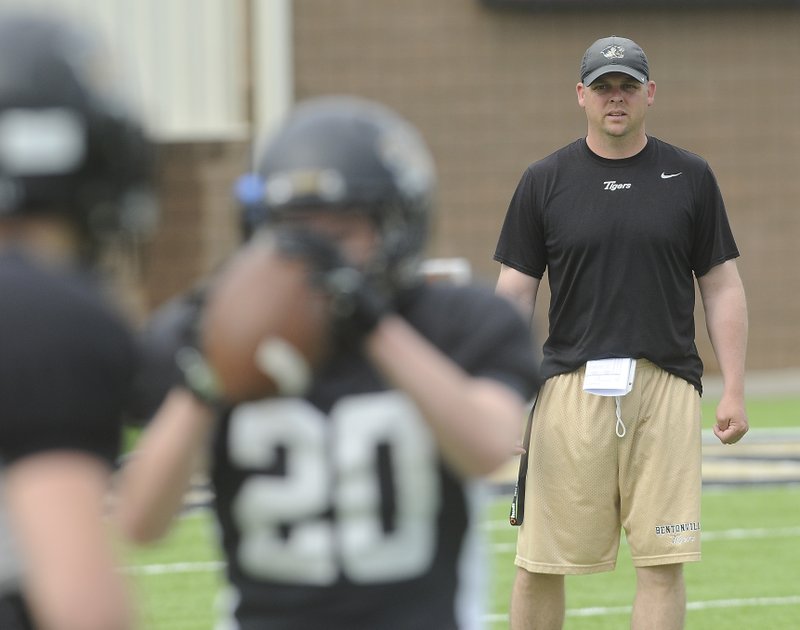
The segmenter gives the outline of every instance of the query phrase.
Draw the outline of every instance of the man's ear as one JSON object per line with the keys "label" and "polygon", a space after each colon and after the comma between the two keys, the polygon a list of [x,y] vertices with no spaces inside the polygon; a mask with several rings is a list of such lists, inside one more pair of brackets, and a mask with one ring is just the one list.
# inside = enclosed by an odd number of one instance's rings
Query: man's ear
{"label": "man's ear", "polygon": [[648,81],[646,88],[647,90],[647,100],[648,106],[652,106],[654,104],[654,100],[656,89],[656,84],[653,80]]}
{"label": "man's ear", "polygon": [[584,107],[585,99],[585,92],[587,88],[581,81],[576,86],[576,91],[577,95],[578,105],[582,108]]}

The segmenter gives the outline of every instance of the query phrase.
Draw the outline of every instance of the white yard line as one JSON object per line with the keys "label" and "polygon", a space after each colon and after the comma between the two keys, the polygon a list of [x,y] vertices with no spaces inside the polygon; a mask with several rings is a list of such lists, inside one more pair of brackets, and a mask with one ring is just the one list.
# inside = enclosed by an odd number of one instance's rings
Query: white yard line
{"label": "white yard line", "polygon": [[[220,572],[225,568],[225,561],[205,561],[203,562],[182,562],[159,564],[135,565],[122,568],[123,573],[135,576],[156,576],[170,574]],[[722,608],[745,608],[775,606],[787,606],[800,605],[800,594],[781,597],[765,597],[696,601],[687,603],[687,610],[694,611]],[[796,527],[737,529],[703,532],[703,541],[781,538],[800,538],[800,526]],[[591,607],[567,609],[566,613],[567,617],[595,617],[631,614],[631,606],[610,606],[608,607]],[[491,546],[493,553],[514,553],[515,544],[498,543]],[[483,618],[488,622],[504,622],[508,620],[508,614],[488,614]],[[492,530],[510,526],[503,521],[494,521],[486,524],[486,528]]]}
{"label": "white yard line", "polygon": [[[771,606],[800,605],[800,595],[792,595],[794,596],[749,598],[687,602],[687,610],[703,610],[721,608],[742,608]],[[617,606],[615,607],[594,607],[567,609],[565,614],[569,617],[586,617],[624,615],[631,614],[632,606]],[[484,617],[487,622],[502,622],[508,620],[508,614],[491,614]]]}
{"label": "white yard line", "polygon": [[226,565],[224,561],[207,561],[205,562],[181,562],[161,564],[139,565],[133,565],[121,568],[122,572],[129,575],[144,576],[160,575],[182,573],[201,573],[222,571]]}
{"label": "white yard line", "polygon": [[[782,538],[800,538],[800,526],[794,527],[741,529],[736,529],[702,532],[703,541],[763,539]],[[161,575],[165,574],[219,571],[225,568],[225,561],[207,561],[203,562],[182,562],[159,564],[125,566],[121,571],[133,575]],[[513,553],[515,549],[515,543],[496,543],[491,545],[491,551],[497,553]],[[485,528],[491,530],[511,527],[503,521],[494,521],[486,524]]]}
{"label": "white yard line", "polygon": [[800,537],[800,526],[795,527],[743,529],[735,529],[716,531],[703,532],[701,535],[703,542],[722,540],[766,539],[769,538]]}

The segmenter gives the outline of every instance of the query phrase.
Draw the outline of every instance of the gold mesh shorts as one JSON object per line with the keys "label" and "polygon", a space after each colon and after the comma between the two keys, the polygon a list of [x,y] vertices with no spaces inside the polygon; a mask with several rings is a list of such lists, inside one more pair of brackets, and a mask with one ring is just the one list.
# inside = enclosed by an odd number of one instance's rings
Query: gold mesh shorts
{"label": "gold mesh shorts", "polygon": [[701,446],[700,395],[689,382],[668,373],[648,361],[639,358],[632,391],[619,399],[625,436],[617,437],[616,398],[588,394],[582,389],[584,369],[552,377],[543,385],[536,404],[529,448],[524,521],[518,532],[516,565],[533,573],[580,574],[612,570],[616,564],[621,528],[625,530],[634,566],[640,567],[700,560]]}

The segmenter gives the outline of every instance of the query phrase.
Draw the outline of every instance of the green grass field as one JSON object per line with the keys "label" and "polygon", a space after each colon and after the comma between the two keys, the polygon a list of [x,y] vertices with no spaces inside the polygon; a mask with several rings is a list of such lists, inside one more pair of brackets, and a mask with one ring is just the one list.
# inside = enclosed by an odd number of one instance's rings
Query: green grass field
{"label": "green grass field", "polygon": [[[688,604],[687,627],[692,630],[753,630],[757,629],[794,630],[800,625],[800,486],[777,487],[706,491],[703,505],[703,562],[685,565]],[[615,572],[567,578],[567,616],[565,630],[616,630],[627,627],[635,582],[627,547],[623,543]],[[506,615],[512,576],[514,532],[502,527],[492,531],[494,542],[494,608],[490,628],[497,630],[508,627]],[[494,506],[494,524],[505,514],[505,505]]]}
{"label": "green grass field", "polygon": [[[755,398],[747,401],[747,408],[750,425],[752,429],[771,428],[800,428],[800,398],[787,396],[788,397],[764,398]],[[709,428],[714,422],[716,405],[718,401],[711,399],[703,399],[701,407],[704,420],[703,424],[704,428]]]}
{"label": "green grass field", "polygon": [[[703,561],[685,566],[688,598],[687,630],[751,630],[755,629],[794,630],[800,627],[800,483],[769,486],[737,486],[705,490],[703,506]],[[221,561],[216,549],[209,513],[198,512],[180,519],[167,540],[147,549],[124,549],[127,569],[140,602],[142,628],[149,630],[212,630],[214,599],[222,588]],[[616,630],[627,627],[635,580],[626,545],[622,544],[616,572],[567,579],[567,630]],[[507,524],[508,497],[498,496],[488,508],[485,526],[492,552],[493,589],[488,629],[499,630],[508,627],[507,614],[510,589],[514,571],[513,560],[516,531]],[[755,400],[747,406],[753,428],[800,428],[800,399]],[[714,401],[706,401],[703,407],[705,428],[713,423]]]}

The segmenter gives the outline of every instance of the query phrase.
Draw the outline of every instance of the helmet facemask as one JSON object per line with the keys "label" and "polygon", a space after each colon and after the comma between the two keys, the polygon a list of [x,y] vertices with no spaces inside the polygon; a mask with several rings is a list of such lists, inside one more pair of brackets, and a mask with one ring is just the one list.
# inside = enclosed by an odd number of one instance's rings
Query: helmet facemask
{"label": "helmet facemask", "polygon": [[237,185],[237,196],[242,204],[246,234],[259,225],[299,224],[310,213],[335,214],[359,213],[371,217],[377,229],[379,242],[372,257],[361,269],[381,289],[391,294],[418,281],[418,266],[427,241],[429,217],[435,185],[435,173],[430,153],[415,128],[387,108],[370,102],[348,97],[326,97],[312,100],[300,105],[266,146],[255,173],[244,176]]}

